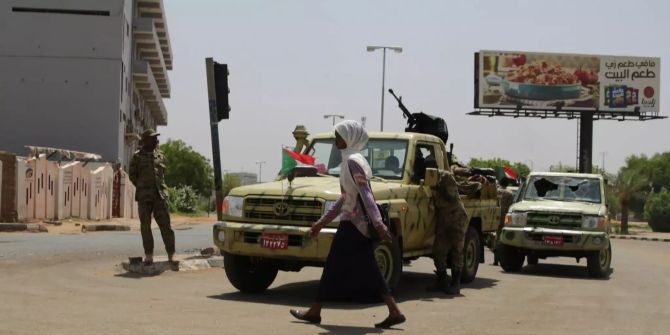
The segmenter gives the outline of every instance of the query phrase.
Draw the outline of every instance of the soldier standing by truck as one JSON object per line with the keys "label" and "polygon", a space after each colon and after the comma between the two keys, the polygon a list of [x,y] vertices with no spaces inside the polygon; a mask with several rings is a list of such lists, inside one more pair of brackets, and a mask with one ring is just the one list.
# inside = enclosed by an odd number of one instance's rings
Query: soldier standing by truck
{"label": "soldier standing by truck", "polygon": [[[431,292],[442,291],[448,294],[456,295],[460,294],[460,286],[461,272],[464,261],[463,251],[467,218],[467,213],[459,195],[458,186],[451,171],[439,170],[437,184],[433,188],[433,197],[436,211],[435,220],[435,239],[433,245],[433,258],[436,269],[436,282],[426,289]],[[447,280],[447,258],[451,256],[451,283]]]}
{"label": "soldier standing by truck", "polygon": [[166,185],[164,181],[165,165],[163,153],[158,149],[158,133],[148,128],[142,134],[142,148],[134,153],[129,170],[129,178],[136,188],[136,199],[138,206],[145,259],[144,264],[150,266],[153,262],[153,253],[154,243],[151,228],[151,220],[152,214],[158,224],[168,256],[169,262],[173,265],[173,256],[175,252],[175,235],[170,226],[170,218],[167,203]]}
{"label": "soldier standing by truck", "polygon": [[514,201],[514,196],[512,192],[507,189],[509,182],[507,178],[503,178],[500,183],[502,188],[498,190],[500,198],[501,215],[498,227],[496,231],[496,235],[494,243],[494,260],[493,265],[497,266],[499,263],[499,257],[498,252],[501,235],[504,224],[504,220],[506,215]]}

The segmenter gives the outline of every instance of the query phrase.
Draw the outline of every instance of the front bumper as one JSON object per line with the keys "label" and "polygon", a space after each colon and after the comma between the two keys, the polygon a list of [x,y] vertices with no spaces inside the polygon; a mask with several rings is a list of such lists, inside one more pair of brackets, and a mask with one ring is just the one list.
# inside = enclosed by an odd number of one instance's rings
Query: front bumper
{"label": "front bumper", "polygon": [[[504,227],[501,234],[500,240],[503,244],[523,249],[541,251],[597,251],[609,246],[609,237],[607,233],[595,231],[581,231],[535,227]],[[563,236],[563,246],[556,246],[546,245],[544,241],[544,236]]]}
{"label": "front bumper", "polygon": [[[217,223],[213,227],[213,240],[216,246],[227,253],[276,259],[298,260],[312,262],[324,262],[327,256],[337,228],[323,228],[317,237],[312,239],[309,235],[310,227],[300,226],[274,225],[222,221]],[[260,239],[262,233],[279,233],[288,234],[289,238],[288,247],[284,249],[272,249],[262,247]],[[219,232],[223,232],[223,240],[220,240]]]}

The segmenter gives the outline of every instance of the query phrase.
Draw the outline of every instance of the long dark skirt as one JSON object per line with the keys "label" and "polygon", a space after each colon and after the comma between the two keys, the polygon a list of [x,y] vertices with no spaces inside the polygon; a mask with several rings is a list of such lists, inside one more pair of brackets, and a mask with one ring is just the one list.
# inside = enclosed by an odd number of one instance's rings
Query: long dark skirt
{"label": "long dark skirt", "polygon": [[335,301],[378,302],[383,294],[388,294],[390,290],[379,269],[374,257],[373,241],[362,234],[350,221],[342,221],[339,226],[330,249],[321,278],[316,302]]}

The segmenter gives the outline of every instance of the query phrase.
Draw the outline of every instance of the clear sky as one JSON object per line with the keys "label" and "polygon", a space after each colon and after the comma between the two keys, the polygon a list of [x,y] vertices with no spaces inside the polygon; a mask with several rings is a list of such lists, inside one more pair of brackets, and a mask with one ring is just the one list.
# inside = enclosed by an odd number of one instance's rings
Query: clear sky
{"label": "clear sky", "polygon": [[[539,171],[559,163],[576,165],[577,120],[492,118],[465,115],[473,110],[474,51],[483,50],[505,50],[661,57],[663,63],[669,59],[670,6],[668,1],[580,1],[574,0],[554,1],[338,1],[296,0],[292,1],[250,0],[241,1],[217,0],[202,1],[164,0],[174,59],[174,70],[169,73],[173,96],[165,101],[169,114],[168,126],[159,128],[164,142],[168,138],[181,139],[209,158],[211,148],[204,58],[209,57],[229,65],[231,118],[220,123],[219,128],[223,170],[259,173],[256,161],[264,161],[262,180],[271,180],[281,166],[281,145],[293,145],[292,131],[297,124],[305,125],[310,133],[330,132],[333,121],[322,117],[326,114],[342,114],[351,119],[367,118],[367,130],[378,131],[380,123],[382,53],[366,53],[366,45],[401,46],[403,53],[387,53],[386,86],[399,93],[412,113],[421,111],[446,118],[457,157],[466,162],[472,157],[492,158],[497,157],[524,162]],[[651,154],[670,150],[669,120],[645,122],[596,121],[594,125],[594,165],[602,165],[603,151],[606,171],[616,172],[630,154]],[[384,131],[404,131],[405,122],[391,96],[386,94]],[[670,104],[666,67],[661,67],[661,115],[669,115]]]}

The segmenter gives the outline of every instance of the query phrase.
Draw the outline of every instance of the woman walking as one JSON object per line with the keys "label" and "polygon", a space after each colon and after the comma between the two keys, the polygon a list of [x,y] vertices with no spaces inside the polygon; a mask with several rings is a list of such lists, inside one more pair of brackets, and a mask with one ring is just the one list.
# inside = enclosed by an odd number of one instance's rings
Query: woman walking
{"label": "woman walking", "polygon": [[369,180],[372,176],[371,168],[365,158],[359,153],[367,144],[368,136],[364,128],[357,121],[347,120],[336,124],[335,129],[336,147],[341,150],[342,160],[340,167],[340,177],[341,195],[334,206],[311,227],[310,235],[315,238],[322,228],[340,215],[340,224],[331,246],[321,278],[315,303],[307,311],[289,310],[295,318],[312,323],[320,323],[322,302],[363,299],[371,296],[382,297],[388,308],[389,314],[385,320],[374,325],[378,328],[387,328],[405,321],[405,317],[400,311],[379,269],[374,257],[373,245],[365,218],[367,214],[381,238],[385,240],[391,240],[391,234],[383,223],[369,185]]}

